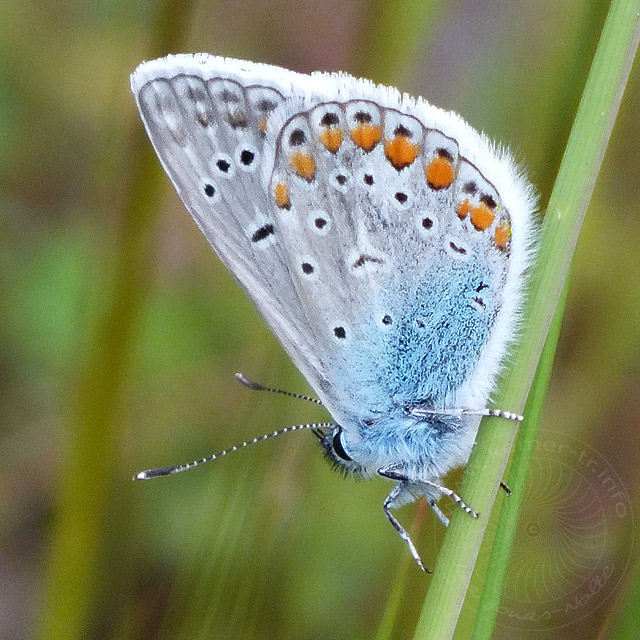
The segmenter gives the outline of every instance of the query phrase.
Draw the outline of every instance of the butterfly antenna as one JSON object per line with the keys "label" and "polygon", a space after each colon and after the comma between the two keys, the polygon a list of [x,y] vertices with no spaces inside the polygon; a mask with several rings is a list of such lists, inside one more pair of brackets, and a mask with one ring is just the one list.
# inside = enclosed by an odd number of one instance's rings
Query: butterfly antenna
{"label": "butterfly antenna", "polygon": [[251,390],[261,391],[265,391],[283,395],[289,397],[303,400],[323,406],[323,403],[318,399],[307,395],[294,393],[276,388],[265,386],[248,379],[241,373],[236,373],[235,376],[236,380]]}
{"label": "butterfly antenna", "polygon": [[215,460],[223,457],[229,454],[254,444],[268,440],[287,433],[291,433],[296,431],[309,430],[316,434],[323,429],[330,429],[335,427],[334,423],[329,422],[325,423],[318,423],[295,425],[271,432],[234,446],[206,457],[194,460],[190,462],[178,465],[149,469],[135,474],[133,480],[148,480],[152,478],[173,475]]}

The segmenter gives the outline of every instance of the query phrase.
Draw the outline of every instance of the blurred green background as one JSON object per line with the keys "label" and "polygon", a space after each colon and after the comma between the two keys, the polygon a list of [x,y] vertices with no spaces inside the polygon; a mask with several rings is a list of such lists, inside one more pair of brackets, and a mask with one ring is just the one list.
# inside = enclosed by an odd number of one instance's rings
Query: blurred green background
{"label": "blurred green background", "polygon": [[[145,139],[128,86],[128,75],[140,61],[175,51],[204,51],[277,64],[300,71],[343,70],[394,85],[460,114],[491,137],[509,145],[536,185],[544,209],[608,5],[580,0],[510,3],[501,1],[393,2],[283,0],[185,3],[14,0],[2,4],[0,24],[0,302],[0,405],[0,638],[375,638],[396,576],[406,571],[405,586],[390,638],[410,637],[429,579],[408,563],[407,551],[382,515],[381,503],[390,486],[382,480],[358,484],[330,471],[309,433],[286,436],[181,476],[143,484],[130,482],[135,470],[189,460],[277,428],[324,417],[322,410],[294,400],[253,393],[233,381],[236,370],[265,383],[303,392],[309,389],[184,210]],[[496,635],[500,639],[597,637],[625,598],[638,560],[634,538],[640,480],[640,276],[639,159],[640,86],[637,70],[631,77],[579,243],[562,337]],[[433,567],[444,532],[432,516],[411,505],[398,514],[407,525],[423,515],[416,538],[425,562]],[[471,588],[457,636],[468,637],[476,597]],[[459,486],[460,472],[454,472],[447,485]]]}

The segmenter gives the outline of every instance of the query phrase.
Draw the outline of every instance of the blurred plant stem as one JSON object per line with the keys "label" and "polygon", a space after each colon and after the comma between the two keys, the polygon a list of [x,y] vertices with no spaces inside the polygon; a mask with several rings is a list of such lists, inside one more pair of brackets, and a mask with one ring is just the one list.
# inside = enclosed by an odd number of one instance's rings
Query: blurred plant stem
{"label": "blurred plant stem", "polygon": [[627,640],[638,637],[638,611],[640,603],[640,565],[636,562],[635,570],[631,577],[629,588],[624,601],[619,604],[616,617],[613,622],[611,631],[606,637],[612,640]]}
{"label": "blurred plant stem", "polygon": [[[105,255],[104,271],[109,274],[110,288],[102,298],[106,302],[88,332],[88,337],[77,356],[77,378],[71,384],[68,421],[69,443],[61,468],[54,523],[43,591],[43,603],[35,637],[44,640],[74,640],[91,636],[94,612],[100,597],[100,584],[104,576],[109,532],[109,510],[116,493],[115,481],[122,426],[116,419],[120,393],[127,371],[133,332],[138,314],[148,291],[153,268],[151,236],[156,224],[160,189],[161,169],[142,127],[137,123],[131,140],[129,176],[123,183],[129,186],[109,253]],[[155,5],[155,28],[150,40],[154,45],[149,57],[165,54],[181,47],[192,10],[189,3],[166,0]],[[120,185],[112,184],[112,191],[117,193]],[[125,77],[120,80],[125,88],[129,80]],[[113,204],[105,201],[106,208]]]}
{"label": "blurred plant stem", "polygon": [[[511,411],[519,411],[528,392],[553,317],[563,290],[582,223],[638,45],[640,0],[613,0],[605,24],[549,203],[539,238],[535,269],[532,277],[522,340],[513,353],[513,365],[495,400],[496,406]],[[463,482],[462,496],[484,516],[474,521],[459,510],[454,513],[451,526],[440,553],[432,581],[414,637],[431,640],[452,638],[499,484],[504,474],[515,431],[506,427],[496,418],[484,421]],[[520,437],[528,441],[535,419],[529,427],[526,419],[520,428]],[[494,624],[488,620],[475,637],[489,637]],[[522,457],[517,473],[526,475],[529,461]],[[501,530],[506,539],[514,537],[503,524]],[[542,389],[546,386],[545,374],[538,377]],[[482,615],[495,616],[495,609]],[[504,571],[494,564],[492,571]],[[491,580],[502,584],[503,577]],[[531,412],[538,414],[539,408]]]}

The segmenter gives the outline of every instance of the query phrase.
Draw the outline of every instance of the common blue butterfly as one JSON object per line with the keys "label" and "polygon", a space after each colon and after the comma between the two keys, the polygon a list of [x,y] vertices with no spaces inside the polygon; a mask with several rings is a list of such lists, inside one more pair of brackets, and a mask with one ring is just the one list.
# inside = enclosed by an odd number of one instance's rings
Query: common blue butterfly
{"label": "common blue butterfly", "polygon": [[[340,73],[299,74],[274,66],[200,54],[171,56],[139,65],[130,81],[147,132],[181,199],[226,266],[237,278],[333,418],[332,422],[295,428],[313,428],[328,459],[347,472],[365,476],[382,476],[396,481],[383,509],[420,567],[426,570],[409,536],[390,510],[423,495],[443,523],[448,521],[435,502],[443,495],[451,497],[471,515],[478,515],[439,481],[451,468],[466,464],[483,414],[521,420],[516,414],[486,408],[499,368],[515,332],[532,236],[532,191],[509,156],[455,115],[381,85]],[[137,480],[177,472],[203,461],[139,473]]]}

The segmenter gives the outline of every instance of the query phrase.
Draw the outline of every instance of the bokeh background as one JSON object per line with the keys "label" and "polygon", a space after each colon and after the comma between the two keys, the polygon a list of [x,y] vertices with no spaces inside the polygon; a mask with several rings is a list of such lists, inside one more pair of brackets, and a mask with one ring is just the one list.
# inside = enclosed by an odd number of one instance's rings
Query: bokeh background
{"label": "bokeh background", "polygon": [[[306,0],[159,2],[136,0],[8,0],[0,9],[0,638],[369,638],[410,637],[429,579],[409,563],[406,550],[381,513],[387,482],[349,482],[328,469],[311,434],[288,435],[179,477],[141,484],[130,482],[133,471],[185,461],[280,427],[324,417],[320,409],[294,400],[251,392],[233,381],[236,370],[267,384],[303,392],[309,389],[188,216],[151,153],[128,88],[128,75],[140,61],[171,52],[203,51],[278,64],[300,71],[343,70],[395,85],[463,115],[473,125],[509,145],[536,185],[544,209],[609,3],[579,0],[515,3],[493,0],[435,2]],[[627,594],[638,561],[633,520],[639,516],[640,456],[640,272],[639,159],[640,84],[636,68],[628,86],[578,246],[562,336],[496,634],[497,639],[594,637],[608,626]],[[424,560],[433,567],[444,531],[418,504],[398,514],[415,532]],[[478,586],[473,583],[456,637],[468,638]],[[406,581],[400,601],[389,610],[388,599],[396,580]],[[447,483],[459,487],[459,471]]]}

